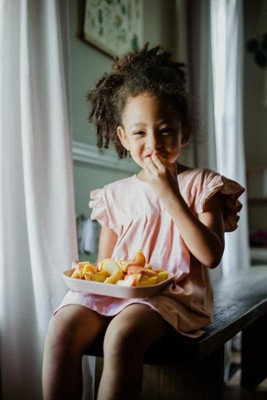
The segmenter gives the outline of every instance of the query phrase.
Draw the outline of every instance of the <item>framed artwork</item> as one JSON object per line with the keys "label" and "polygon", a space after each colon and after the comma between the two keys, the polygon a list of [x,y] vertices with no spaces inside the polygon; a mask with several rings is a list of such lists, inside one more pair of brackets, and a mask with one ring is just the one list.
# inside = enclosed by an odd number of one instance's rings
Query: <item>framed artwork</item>
{"label": "framed artwork", "polygon": [[118,56],[130,50],[136,50],[143,46],[143,0],[86,0],[83,31],[83,39],[87,42],[108,55],[113,57]]}

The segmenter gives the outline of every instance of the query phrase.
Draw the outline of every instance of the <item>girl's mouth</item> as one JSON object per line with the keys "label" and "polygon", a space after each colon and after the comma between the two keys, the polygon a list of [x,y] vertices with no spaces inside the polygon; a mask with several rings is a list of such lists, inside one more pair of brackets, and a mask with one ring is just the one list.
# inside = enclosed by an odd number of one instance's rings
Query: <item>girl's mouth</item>
{"label": "girl's mouth", "polygon": [[148,154],[144,156],[144,159],[149,158],[153,155],[152,154]]}
{"label": "girl's mouth", "polygon": [[[156,153],[155,152],[156,156],[160,157],[164,159],[167,159],[167,154]],[[151,154],[148,154],[144,156],[144,158],[148,158],[152,156],[152,152]]]}

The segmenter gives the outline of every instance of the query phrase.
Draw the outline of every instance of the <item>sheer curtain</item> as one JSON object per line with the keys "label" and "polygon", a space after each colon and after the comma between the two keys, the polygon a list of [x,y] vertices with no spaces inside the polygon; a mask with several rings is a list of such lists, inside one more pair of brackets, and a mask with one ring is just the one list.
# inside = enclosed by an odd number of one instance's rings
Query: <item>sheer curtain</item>
{"label": "sheer curtain", "polygon": [[[200,167],[207,166],[232,179],[236,180],[245,187],[245,175],[244,144],[243,133],[243,102],[242,98],[243,74],[243,17],[241,0],[191,0],[189,9],[190,33],[190,58],[189,62],[192,66],[192,85],[198,102],[200,139],[197,145],[196,162]],[[243,206],[240,216],[239,227],[237,231],[226,235],[226,247],[222,262],[222,274],[230,274],[234,271],[249,267],[248,225],[247,216],[246,193],[240,198]]]}
{"label": "sheer curtain", "polygon": [[[241,0],[211,0],[211,42],[213,85],[214,111],[216,146],[217,170],[222,174],[237,181],[245,187],[245,169],[243,127],[243,55],[244,51],[243,28],[243,4]],[[226,244],[223,259],[223,272],[230,275],[232,271],[243,269],[249,267],[249,254],[247,216],[246,194],[242,196],[243,207],[239,224],[239,229],[230,235],[226,235]]]}
{"label": "sheer curtain", "polygon": [[61,277],[61,272],[70,265],[71,260],[77,257],[71,146],[68,81],[67,12],[67,4],[61,5],[59,0],[22,0],[16,1],[0,0],[0,145],[0,281],[1,387],[3,400],[15,400],[19,399],[36,400],[41,399],[41,366],[44,339],[51,314],[62,298],[66,289]]}

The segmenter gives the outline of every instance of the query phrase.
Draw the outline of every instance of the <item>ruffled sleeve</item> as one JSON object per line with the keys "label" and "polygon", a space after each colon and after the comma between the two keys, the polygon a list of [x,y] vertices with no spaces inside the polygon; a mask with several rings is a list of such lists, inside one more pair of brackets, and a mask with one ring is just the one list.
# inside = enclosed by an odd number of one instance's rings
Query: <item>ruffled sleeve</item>
{"label": "ruffled sleeve", "polygon": [[196,211],[198,214],[205,211],[208,200],[218,192],[220,192],[223,196],[224,203],[223,204],[224,210],[223,208],[224,222],[225,232],[229,232],[234,231],[237,227],[237,223],[239,219],[238,213],[239,213],[242,207],[241,203],[238,199],[244,191],[244,189],[241,185],[236,182],[218,174],[215,173],[210,176],[199,195],[197,200],[196,207]]}
{"label": "ruffled sleeve", "polygon": [[91,219],[93,220],[97,220],[101,225],[109,227],[109,222],[108,213],[106,205],[105,194],[105,188],[101,188],[103,189],[98,189],[91,191],[90,195],[89,208],[92,208]]}

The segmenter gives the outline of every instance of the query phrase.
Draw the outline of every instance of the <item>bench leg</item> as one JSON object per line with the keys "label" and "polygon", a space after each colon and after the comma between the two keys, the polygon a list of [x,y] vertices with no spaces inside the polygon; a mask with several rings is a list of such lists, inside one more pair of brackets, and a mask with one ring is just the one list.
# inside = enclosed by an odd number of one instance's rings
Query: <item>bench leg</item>
{"label": "bench leg", "polygon": [[201,362],[188,365],[180,365],[174,364],[170,365],[158,366],[144,365],[144,376],[141,400],[148,400],[219,400],[223,400],[224,374],[224,350],[222,347],[214,353]]}
{"label": "bench leg", "polygon": [[267,314],[256,321],[242,332],[242,357],[241,361],[242,365],[241,380],[241,386],[247,388],[254,388],[258,386],[267,376],[267,346],[266,342],[267,334]]}
{"label": "bench leg", "polygon": [[94,392],[94,400],[98,399],[97,398],[97,394],[100,381],[102,373],[103,367],[103,363],[104,359],[101,357],[96,357],[95,372]]}

